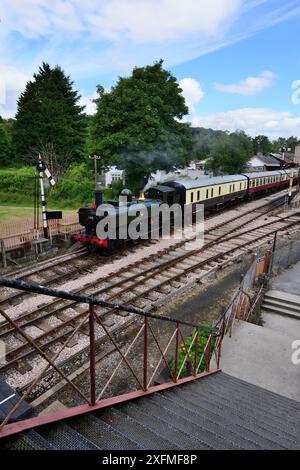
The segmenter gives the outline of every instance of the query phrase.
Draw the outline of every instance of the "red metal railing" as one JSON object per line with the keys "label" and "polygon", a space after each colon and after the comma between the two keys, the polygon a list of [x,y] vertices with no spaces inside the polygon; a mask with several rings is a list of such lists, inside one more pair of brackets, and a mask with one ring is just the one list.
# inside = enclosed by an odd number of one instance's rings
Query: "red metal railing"
{"label": "red metal railing", "polygon": [[[14,329],[47,363],[44,368],[32,381],[17,403],[12,407],[0,426],[0,437],[16,433],[26,429],[85,413],[159,391],[189,381],[197,379],[219,370],[222,344],[225,335],[231,332],[235,320],[249,320],[261,297],[263,286],[259,287],[253,297],[253,289],[258,275],[268,272],[270,255],[268,250],[264,254],[260,253],[254,260],[230,303],[213,328],[197,325],[128,306],[116,304],[102,300],[47,288],[31,283],[9,279],[0,276],[0,285],[88,304],[88,311],[73,329],[61,347],[52,357],[38,345],[37,341],[28,336],[21,326],[4,311],[0,310],[0,314]],[[68,384],[84,404],[51,414],[36,417],[17,422],[9,423],[18,408],[30,395],[50,367]],[[89,381],[90,389],[88,397],[64,372],[59,365],[59,356],[84,325],[88,325],[89,341]],[[125,351],[95,309],[97,305],[118,311],[122,310],[135,315],[138,331]],[[95,359],[97,342],[96,333],[96,326],[100,326],[106,337],[119,355],[120,359],[100,390],[97,390],[98,366]],[[136,385],[134,390],[124,394],[107,397],[109,388],[123,364],[127,368]],[[166,323],[169,336],[162,341],[154,327],[157,321]],[[138,369],[130,355],[139,347],[142,352]],[[154,383],[163,368],[165,379],[158,384]],[[212,356],[215,358],[216,367],[211,371]],[[149,358],[157,361],[149,367]]]}
{"label": "red metal railing", "polygon": [[[47,363],[32,381],[17,403],[10,410],[0,425],[0,437],[9,435],[44,424],[85,413],[131,399],[136,397],[143,396],[192,380],[198,379],[203,376],[217,371],[218,369],[211,370],[210,364],[213,353],[220,358],[220,351],[215,350],[222,345],[218,340],[219,330],[214,328],[205,327],[127,306],[114,304],[91,297],[86,297],[46,288],[33,283],[28,283],[0,277],[0,284],[10,287],[90,304],[88,313],[83,317],[53,356],[39,346],[35,340],[30,337],[18,323],[17,319],[13,319],[4,311],[0,310],[0,314],[14,329]],[[49,368],[53,369],[71,388],[84,404],[57,412],[28,419],[18,422],[10,422],[15,413],[22,403],[26,401],[35,388],[42,380]],[[84,325],[88,325],[89,337],[89,371],[90,391],[88,396],[68,377],[59,365],[59,356]],[[96,305],[122,310],[136,315],[138,331],[126,350],[120,345],[99,314],[95,310]],[[114,347],[121,358],[105,383],[101,386],[101,390],[97,390],[98,366],[95,359],[96,355],[96,325],[100,326],[106,337]],[[135,389],[121,395],[106,397],[110,385],[123,365],[127,367],[136,384]],[[138,368],[130,356],[142,340],[142,366]],[[168,338],[162,339],[155,330],[156,321],[168,324]],[[166,374],[163,383],[154,383],[163,368]],[[192,329],[188,345],[186,341],[187,333]],[[198,357],[199,343],[202,347],[200,357]],[[149,358],[156,362],[149,367]]]}

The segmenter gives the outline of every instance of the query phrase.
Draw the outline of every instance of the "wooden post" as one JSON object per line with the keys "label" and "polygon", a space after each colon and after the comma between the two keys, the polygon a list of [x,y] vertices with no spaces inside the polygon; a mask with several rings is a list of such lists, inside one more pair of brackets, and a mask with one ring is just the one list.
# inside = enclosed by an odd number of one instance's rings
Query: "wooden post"
{"label": "wooden post", "polygon": [[1,246],[2,260],[2,264],[4,269],[8,268],[7,267],[7,263],[6,252],[4,240],[1,240]]}

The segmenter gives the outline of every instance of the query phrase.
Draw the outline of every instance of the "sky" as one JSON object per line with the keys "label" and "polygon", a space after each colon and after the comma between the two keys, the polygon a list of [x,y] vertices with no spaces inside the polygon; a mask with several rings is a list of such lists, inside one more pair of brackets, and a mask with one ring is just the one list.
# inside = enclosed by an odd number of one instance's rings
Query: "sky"
{"label": "sky", "polygon": [[251,135],[266,134],[272,139],[294,135],[300,137],[300,49],[298,45],[300,14],[300,0],[169,0],[0,0],[0,115],[5,118],[14,117],[17,107],[17,98],[44,60],[52,66],[59,65],[70,76],[81,95],[81,103],[86,106],[86,113],[95,113],[94,97],[97,83],[108,89],[115,84],[119,76],[129,76],[134,66],[145,66],[163,58],[165,67],[177,78],[189,107],[189,114],[186,118],[192,125],[231,131],[241,129]]}

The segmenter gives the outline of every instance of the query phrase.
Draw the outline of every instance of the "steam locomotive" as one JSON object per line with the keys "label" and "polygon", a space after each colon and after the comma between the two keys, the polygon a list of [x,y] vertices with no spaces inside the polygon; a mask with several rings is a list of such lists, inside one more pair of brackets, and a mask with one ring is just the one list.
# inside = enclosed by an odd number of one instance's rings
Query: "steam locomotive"
{"label": "steam locomotive", "polygon": [[[99,189],[95,193],[95,202],[92,207],[84,207],[79,209],[79,222],[85,229],[85,233],[76,234],[75,239],[88,247],[92,251],[99,249],[107,251],[113,250],[129,240],[119,235],[128,228],[122,225],[125,219],[128,226],[136,215],[139,205],[143,204],[143,211],[146,210],[147,226],[144,230],[150,232],[153,221],[151,217],[153,208],[159,208],[162,203],[170,206],[176,203],[183,207],[187,205],[192,205],[192,212],[196,211],[196,204],[203,204],[206,211],[219,210],[230,204],[237,203],[269,192],[278,191],[291,186],[292,179],[294,184],[299,182],[300,168],[265,172],[251,173],[194,179],[181,179],[169,181],[150,188],[143,194],[141,199],[133,199],[129,190],[123,190],[119,201],[106,201],[115,208],[116,230],[114,238],[107,237],[99,238],[97,234],[97,225],[107,213],[101,216],[97,215],[97,208],[102,205],[102,193]],[[141,238],[146,238],[145,233],[141,233]]]}

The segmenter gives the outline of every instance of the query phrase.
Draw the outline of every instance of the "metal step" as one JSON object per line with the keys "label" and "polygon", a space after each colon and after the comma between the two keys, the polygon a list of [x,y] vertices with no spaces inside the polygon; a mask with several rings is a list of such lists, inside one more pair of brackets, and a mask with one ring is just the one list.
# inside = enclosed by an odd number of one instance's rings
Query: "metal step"
{"label": "metal step", "polygon": [[46,440],[41,436],[34,430],[30,430],[25,432],[11,438],[5,438],[0,441],[0,446],[1,450],[55,450],[55,447],[53,446]]}
{"label": "metal step", "polygon": [[[223,372],[220,374],[216,374],[214,381],[210,386],[216,386],[224,392],[226,389],[232,399],[232,393],[237,394],[237,397],[244,397],[247,393],[247,397],[251,398],[255,404],[255,406],[264,410],[266,409],[265,402],[268,404],[268,416],[271,411],[284,419],[293,419],[296,424],[298,421],[296,414],[300,412],[299,403],[286,397],[282,396],[258,386],[242,380]],[[205,382],[204,380],[201,384],[201,389]]]}
{"label": "metal step", "polygon": [[200,401],[205,402],[205,407],[213,411],[218,414],[220,420],[224,417],[240,424],[246,423],[248,429],[253,431],[257,436],[257,442],[262,444],[266,448],[271,449],[290,448],[294,448],[297,442],[297,437],[288,432],[285,431],[286,427],[284,420],[281,420],[280,424],[275,424],[273,420],[271,421],[266,412],[265,420],[260,417],[262,416],[257,416],[255,405],[252,406],[252,410],[246,410],[238,403],[233,400],[226,399],[222,400],[210,390],[209,400],[207,400],[207,391],[192,393],[190,390],[187,397],[187,392],[178,390],[178,396],[182,399],[183,397],[195,405]]}
{"label": "metal step", "polygon": [[98,412],[103,420],[115,429],[127,435],[131,439],[138,443],[138,445],[144,449],[159,450],[172,450],[181,448],[169,440],[167,436],[164,437],[154,432],[142,422],[140,422],[116,408],[112,408]]}
{"label": "metal step", "polygon": [[88,415],[83,415],[69,422],[69,425],[91,442],[95,444],[99,448],[103,450],[126,450],[133,449],[131,450],[141,449],[141,447],[133,440],[128,437],[128,433],[124,434],[120,432],[93,414],[89,413]]}
{"label": "metal step", "polygon": [[66,424],[62,422],[62,423],[55,424],[50,426],[44,426],[38,429],[39,434],[45,439],[53,446],[57,449],[62,450],[96,450],[100,448],[81,434],[76,431]]}
{"label": "metal step", "polygon": [[[297,435],[297,429],[299,429],[299,423],[290,421],[286,426],[288,416],[275,416],[269,408],[268,403],[264,401],[265,408],[262,412],[256,405],[259,401],[251,401],[250,397],[245,392],[244,401],[235,396],[234,403],[232,399],[232,393],[226,394],[223,389],[216,390],[210,387],[209,392],[212,400],[217,404],[224,407],[226,409],[232,409],[235,414],[237,406],[240,414],[250,420],[263,427],[275,436],[278,435],[279,428],[281,436],[285,435],[286,438],[294,440]],[[200,391],[191,387],[189,392],[196,396],[199,394],[206,394],[208,390],[203,387]],[[290,431],[294,428],[294,432]]]}
{"label": "metal step", "polygon": [[[211,399],[207,399],[207,397],[189,395],[189,396],[185,398],[189,405],[191,413],[195,413],[197,409],[202,412],[204,416],[210,416],[215,419],[215,422],[222,425],[223,424],[225,428],[224,432],[226,436],[226,429],[230,429],[237,433],[238,428],[240,428],[241,436],[245,436],[255,444],[257,449],[281,449],[285,447],[276,444],[274,443],[273,436],[260,427],[256,425],[253,421],[247,419],[247,416],[241,416],[241,414],[234,414],[218,405],[214,403]],[[178,405],[178,403],[182,403],[182,395],[177,395],[177,401],[174,400],[173,406]]]}
{"label": "metal step", "polygon": [[183,411],[181,409],[183,402],[182,397],[174,394],[171,395],[163,394],[165,401],[165,407],[175,408],[185,417],[189,412],[196,419],[202,418],[215,424],[216,422],[220,427],[220,433],[224,433],[228,437],[228,431],[233,433],[235,436],[239,436],[247,441],[247,447],[242,447],[246,449],[251,446],[258,450],[266,448],[270,443],[264,439],[261,442],[261,437],[259,433],[253,431],[252,427],[248,423],[238,419],[234,416],[221,416],[218,414],[218,410],[210,406],[209,399],[197,399],[195,403],[191,397],[185,399]]}
{"label": "metal step", "polygon": [[[211,423],[205,420],[195,419],[195,415],[188,412],[181,402],[177,407],[171,406],[163,400],[161,394],[152,396],[147,399],[147,404],[145,404],[154,414],[158,414],[163,417],[166,421],[175,426],[183,432],[187,433],[191,436],[195,436],[199,442],[198,450],[204,448],[218,450],[234,449],[239,448],[228,440],[218,435],[212,428]],[[171,395],[173,394],[174,390],[173,390]]]}
{"label": "metal step", "polygon": [[145,406],[139,407],[138,402],[130,402],[120,408],[124,412],[130,416],[138,421],[142,422],[153,431],[160,434],[165,437],[166,436],[176,445],[180,448],[186,450],[193,450],[199,448],[199,441],[193,436],[189,435],[175,427],[174,425],[171,425],[166,421],[158,414],[153,414],[147,405],[147,401]]}

